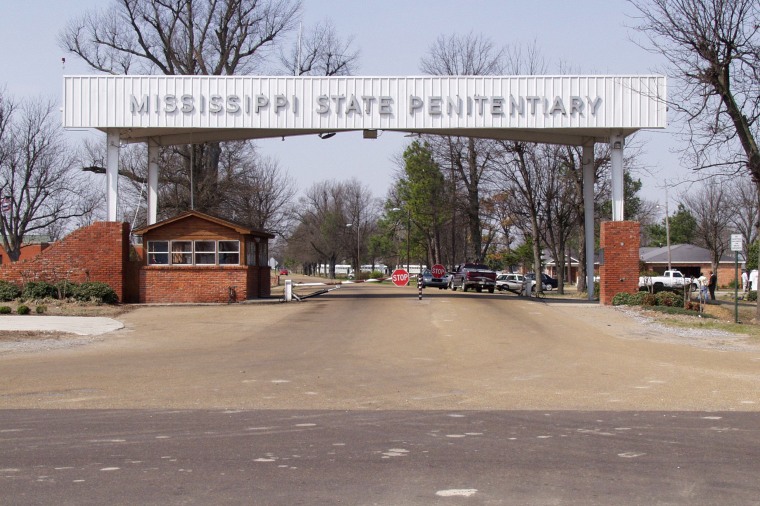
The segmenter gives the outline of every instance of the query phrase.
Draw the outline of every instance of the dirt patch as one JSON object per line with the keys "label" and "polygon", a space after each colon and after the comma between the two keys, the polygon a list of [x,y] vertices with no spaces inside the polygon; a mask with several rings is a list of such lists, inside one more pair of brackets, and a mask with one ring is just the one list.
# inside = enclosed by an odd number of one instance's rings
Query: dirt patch
{"label": "dirt patch", "polygon": [[0,331],[0,342],[19,342],[28,341],[51,340],[58,340],[75,338],[80,337],[75,334],[63,332],[35,331]]}
{"label": "dirt patch", "polygon": [[[31,301],[23,302],[13,301],[0,303],[0,306],[6,306],[11,308],[13,315],[18,314],[17,310],[20,305],[26,305],[31,311],[28,316],[33,317],[37,315],[58,316],[91,316],[116,317],[132,310],[136,306],[130,305],[119,305],[99,304],[80,302],[75,302],[52,300]],[[42,308],[40,313],[36,308]]]}

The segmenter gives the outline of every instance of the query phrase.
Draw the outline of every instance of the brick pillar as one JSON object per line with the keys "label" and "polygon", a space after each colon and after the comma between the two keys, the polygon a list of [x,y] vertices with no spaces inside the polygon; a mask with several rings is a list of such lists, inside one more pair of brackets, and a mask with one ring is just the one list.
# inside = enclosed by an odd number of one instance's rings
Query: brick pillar
{"label": "brick pillar", "polygon": [[622,292],[634,293],[638,290],[639,264],[640,227],[638,222],[628,221],[610,221],[601,223],[600,247],[603,251],[603,263],[600,267],[600,302],[604,305],[610,305],[615,294]]}

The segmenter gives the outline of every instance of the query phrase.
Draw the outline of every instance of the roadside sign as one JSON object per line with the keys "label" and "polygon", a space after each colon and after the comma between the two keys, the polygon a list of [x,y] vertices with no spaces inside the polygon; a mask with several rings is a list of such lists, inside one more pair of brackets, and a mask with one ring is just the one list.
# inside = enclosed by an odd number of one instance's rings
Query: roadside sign
{"label": "roadside sign", "polygon": [[397,286],[402,287],[407,285],[409,281],[409,273],[404,269],[396,269],[392,274],[391,279],[393,283]]}
{"label": "roadside sign", "polygon": [[435,264],[431,269],[432,276],[435,278],[442,278],[446,275],[446,270],[444,266],[440,264]]}
{"label": "roadside sign", "polygon": [[739,252],[743,251],[743,236],[740,234],[731,234],[731,251]]}

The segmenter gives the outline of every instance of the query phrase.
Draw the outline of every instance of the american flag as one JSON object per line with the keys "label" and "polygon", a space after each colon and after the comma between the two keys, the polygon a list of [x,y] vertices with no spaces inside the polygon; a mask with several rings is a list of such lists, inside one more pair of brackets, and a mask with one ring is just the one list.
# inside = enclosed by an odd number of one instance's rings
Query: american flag
{"label": "american flag", "polygon": [[11,210],[12,200],[10,196],[3,196],[1,202],[0,207],[3,213],[7,213]]}

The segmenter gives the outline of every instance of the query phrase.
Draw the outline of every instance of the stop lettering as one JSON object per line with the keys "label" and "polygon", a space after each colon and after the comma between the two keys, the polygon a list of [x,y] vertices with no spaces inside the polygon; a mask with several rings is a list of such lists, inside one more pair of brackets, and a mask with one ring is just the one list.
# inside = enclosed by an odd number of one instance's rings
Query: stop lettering
{"label": "stop lettering", "polygon": [[393,283],[397,286],[401,287],[407,285],[409,281],[409,273],[404,269],[396,269],[392,274],[391,279]]}

